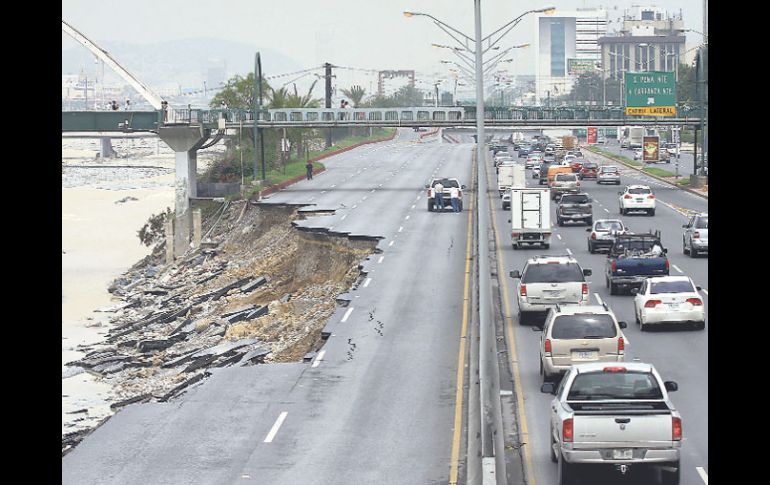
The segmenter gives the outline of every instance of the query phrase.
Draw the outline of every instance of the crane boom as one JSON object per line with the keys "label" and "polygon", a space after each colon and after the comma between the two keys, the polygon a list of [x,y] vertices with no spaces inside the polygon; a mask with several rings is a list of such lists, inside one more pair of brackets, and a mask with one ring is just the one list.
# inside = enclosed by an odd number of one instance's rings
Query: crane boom
{"label": "crane boom", "polygon": [[162,109],[161,102],[163,101],[161,97],[154,92],[148,87],[125,69],[106,52],[74,28],[62,20],[62,30],[91,51],[100,59],[108,65],[135,89],[157,110]]}

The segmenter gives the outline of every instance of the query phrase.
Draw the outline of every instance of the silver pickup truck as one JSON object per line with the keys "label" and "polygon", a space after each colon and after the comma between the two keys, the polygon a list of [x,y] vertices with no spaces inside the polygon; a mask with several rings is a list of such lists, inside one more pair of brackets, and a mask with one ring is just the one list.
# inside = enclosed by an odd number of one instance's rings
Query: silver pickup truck
{"label": "silver pickup truck", "polygon": [[672,381],[663,382],[659,374],[651,364],[632,362],[618,363],[594,363],[573,365],[566,373],[556,389],[554,383],[544,383],[540,391],[556,395],[551,403],[550,424],[550,459],[558,465],[558,485],[573,484],[578,474],[576,468],[580,466],[611,466],[624,475],[633,467],[652,466],[660,468],[663,485],[678,485],[680,477],[680,455],[682,439],[682,419],[667,396],[668,392],[678,390],[678,384]]}

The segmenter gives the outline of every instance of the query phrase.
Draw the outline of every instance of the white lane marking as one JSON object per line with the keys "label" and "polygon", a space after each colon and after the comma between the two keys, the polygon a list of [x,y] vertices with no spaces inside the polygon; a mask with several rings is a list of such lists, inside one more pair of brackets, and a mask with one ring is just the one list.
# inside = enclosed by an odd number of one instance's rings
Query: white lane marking
{"label": "white lane marking", "polygon": [[357,204],[355,204],[351,207],[354,209],[357,208]]}
{"label": "white lane marking", "polygon": [[684,273],[683,272],[680,268],[673,264],[671,266],[675,269],[680,273]]}
{"label": "white lane marking", "polygon": [[403,226],[400,226],[398,230],[399,233],[403,231]]}
{"label": "white lane marking", "polygon": [[326,350],[321,350],[323,351],[320,351],[311,366],[312,367],[314,368],[318,366],[323,359],[323,358],[325,354]]}
{"label": "white lane marking", "polygon": [[320,193],[322,194],[326,193],[326,190],[325,190]]}
{"label": "white lane marking", "polygon": [[696,469],[701,478],[704,482],[707,485],[708,485],[708,476],[703,467],[696,467]]}
{"label": "white lane marking", "polygon": [[392,246],[393,245],[395,241],[391,241],[388,246]]}
{"label": "white lane marking", "polygon": [[348,309],[341,320],[342,323],[346,322],[346,321],[354,309],[354,307],[352,307]]}
{"label": "white lane marking", "polygon": [[410,207],[413,209],[414,209],[416,205],[417,204],[415,204]]}
{"label": "white lane marking", "polygon": [[342,220],[344,220],[347,216],[349,214],[346,214],[342,216],[341,219]]}
{"label": "white lane marking", "polygon": [[594,295],[599,305],[602,305],[603,303],[603,302],[599,294],[598,293],[594,293]]}
{"label": "white lane marking", "polygon": [[381,183],[377,185],[379,186],[377,187],[382,187],[383,184]]}
{"label": "white lane marking", "polygon": [[331,189],[332,188],[336,187],[336,184],[331,185]]}
{"label": "white lane marking", "polygon": [[557,237],[560,241],[562,238],[560,234],[557,234]]}
{"label": "white lane marking", "polygon": [[371,193],[374,193],[376,190],[377,189],[373,189],[372,188]]}
{"label": "white lane marking", "polygon": [[700,290],[705,294],[708,295],[708,291],[705,289]]}
{"label": "white lane marking", "polygon": [[603,208],[604,211],[608,213],[610,212],[607,208]]}
{"label": "white lane marking", "polygon": [[366,279],[364,283],[363,287],[368,287],[368,286],[370,283],[372,279],[372,277],[371,279],[370,277]]}
{"label": "white lane marking", "polygon": [[625,339],[625,344],[631,345],[630,339],[629,339],[625,333],[623,333],[624,341]]}
{"label": "white lane marking", "polygon": [[382,263],[382,262],[384,258],[384,256],[381,256],[378,261],[378,264]]}
{"label": "white lane marking", "polygon": [[407,215],[405,218],[405,220],[408,220],[410,217],[410,215]]}
{"label": "white lane marking", "polygon": [[418,202],[421,198],[421,196],[418,196],[417,199]]}
{"label": "white lane marking", "polygon": [[265,443],[271,443],[285,419],[288,413],[285,411],[280,414],[267,436],[264,440]]}
{"label": "white lane marking", "polygon": [[566,250],[569,255],[572,255],[572,253],[570,249],[568,247]]}
{"label": "white lane marking", "polygon": [[367,199],[368,197],[369,196],[364,196],[362,199],[362,201]]}

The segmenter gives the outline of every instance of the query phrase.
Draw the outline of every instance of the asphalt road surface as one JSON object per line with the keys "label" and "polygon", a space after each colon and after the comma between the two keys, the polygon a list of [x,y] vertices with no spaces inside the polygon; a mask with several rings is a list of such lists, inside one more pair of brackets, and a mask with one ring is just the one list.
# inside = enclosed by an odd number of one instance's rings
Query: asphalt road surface
{"label": "asphalt road surface", "polygon": [[[492,194],[495,213],[495,225],[499,241],[497,258],[502,261],[501,276],[515,269],[522,270],[527,258],[540,254],[573,255],[584,268],[591,268],[594,274],[588,277],[591,303],[606,302],[621,321],[627,322],[626,337],[626,360],[638,359],[654,364],[664,379],[678,382],[680,390],[671,394],[671,399],[682,415],[684,433],[681,484],[686,485],[704,485],[708,470],[708,316],[705,330],[698,331],[682,328],[670,328],[642,333],[635,322],[632,295],[610,295],[605,285],[606,254],[588,252],[586,224],[570,223],[560,228],[555,223],[555,204],[552,204],[553,237],[550,249],[532,248],[513,250],[510,241],[509,210],[503,211],[497,193]],[[664,246],[668,249],[671,275],[688,275],[705,290],[701,292],[708,312],[708,256],[702,256],[694,259],[682,253],[682,226],[687,220],[686,214],[708,211],[708,200],[664,184],[631,169],[621,168],[621,185],[599,185],[589,180],[582,182],[582,189],[593,198],[594,220],[602,218],[619,218],[635,232],[660,229]],[[512,358],[517,360],[525,405],[524,418],[529,434],[525,460],[534,469],[530,471],[530,484],[556,484],[558,468],[549,458],[549,418],[551,395],[538,392],[542,381],[539,371],[539,345],[540,331],[537,326],[523,326],[519,324],[515,291],[517,281],[506,276],[507,280],[502,288],[509,300],[509,324],[517,352],[511,352]],[[646,184],[652,187],[657,199],[656,216],[633,214],[621,216],[618,209],[618,192],[625,184]],[[629,475],[628,480],[607,471],[583,470],[580,483],[587,485],[617,483],[656,484],[656,476],[644,473]],[[587,152],[588,157],[607,165],[614,163]],[[528,170],[528,185],[538,187]]]}
{"label": "asphalt road surface", "polygon": [[428,213],[424,185],[433,174],[457,177],[470,186],[472,145],[441,144],[437,137],[420,144],[411,130],[403,130],[392,142],[368,145],[325,160],[328,171],[272,196],[269,203],[315,204],[316,209],[335,209],[334,216],[312,217],[304,224],[340,232],[383,237],[378,246],[382,251],[366,261],[367,279],[353,292],[349,306],[338,308],[331,320],[333,334],[312,363],[268,364],[249,367],[217,369],[210,378],[174,402],[131,405],[110,419],[62,460],[63,484],[318,484],[446,484],[449,480],[453,445],[461,443],[460,430],[455,433],[458,362],[461,347],[470,196],[465,194],[465,212]]}

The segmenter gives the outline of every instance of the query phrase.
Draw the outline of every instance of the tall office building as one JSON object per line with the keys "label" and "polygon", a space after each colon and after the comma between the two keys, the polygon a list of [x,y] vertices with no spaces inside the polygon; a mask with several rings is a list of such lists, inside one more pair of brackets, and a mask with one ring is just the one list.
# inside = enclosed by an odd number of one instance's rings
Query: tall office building
{"label": "tall office building", "polygon": [[607,11],[602,9],[579,9],[575,11],[557,11],[551,15],[539,14],[535,17],[536,29],[534,45],[536,56],[536,98],[540,104],[548,104],[550,99],[563,95],[569,92],[577,76],[582,72],[594,70],[601,59],[600,49],[597,42],[599,38],[605,36],[607,31]]}

